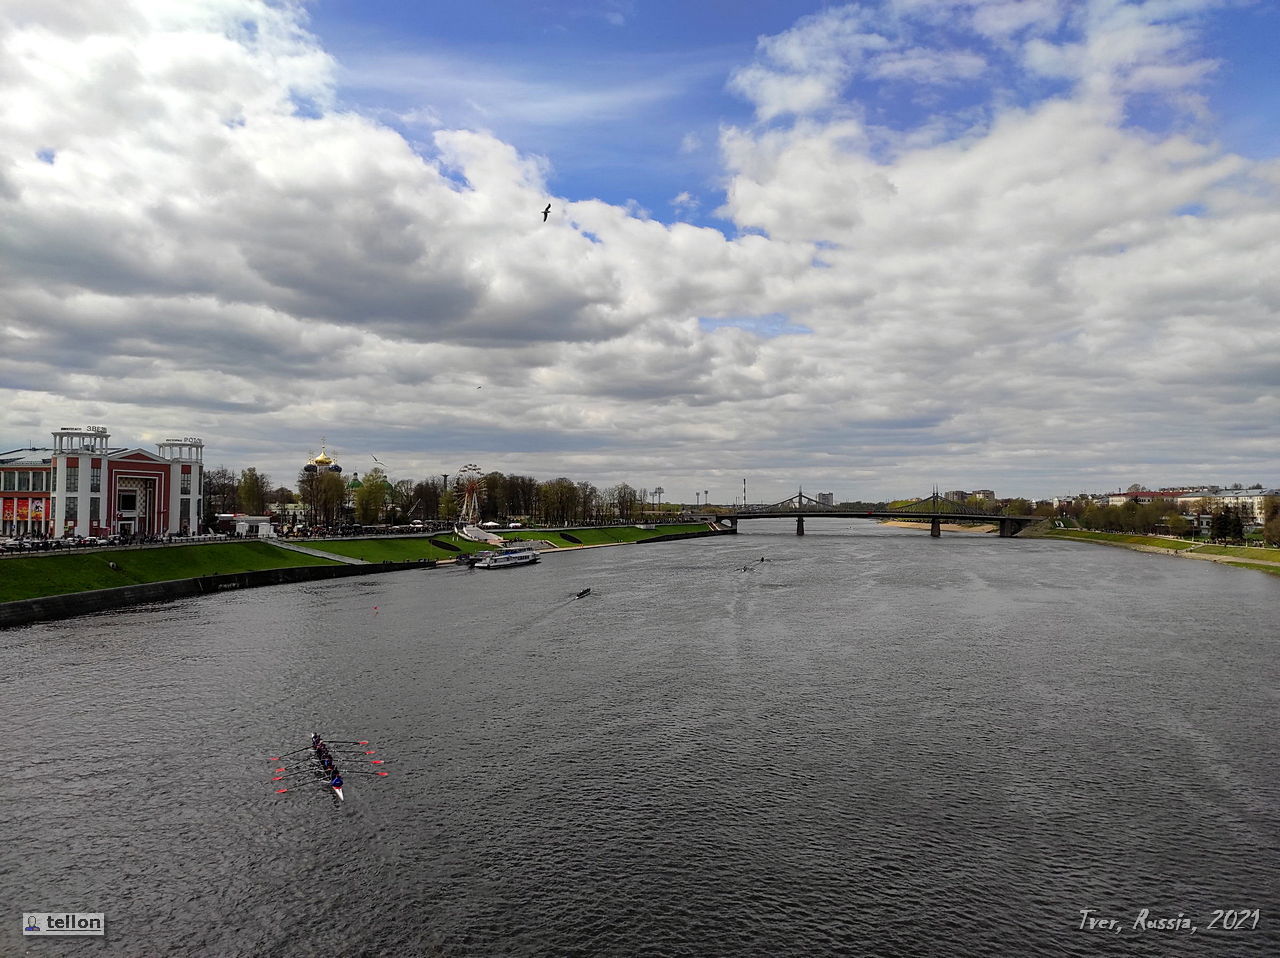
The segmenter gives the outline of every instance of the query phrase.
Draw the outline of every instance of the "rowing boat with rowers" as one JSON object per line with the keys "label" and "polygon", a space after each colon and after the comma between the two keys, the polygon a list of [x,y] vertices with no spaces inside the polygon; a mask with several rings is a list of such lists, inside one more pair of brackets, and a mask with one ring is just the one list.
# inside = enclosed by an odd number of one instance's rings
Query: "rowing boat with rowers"
{"label": "rowing boat with rowers", "polygon": [[338,766],[339,755],[348,767],[347,775],[374,775],[385,777],[389,772],[379,770],[351,769],[350,765],[381,765],[385,762],[380,759],[366,759],[358,756],[369,756],[377,753],[374,749],[350,749],[337,746],[368,746],[369,741],[325,742],[318,733],[313,732],[310,746],[272,757],[269,761],[278,762],[289,756],[310,753],[307,758],[293,765],[283,765],[274,769],[278,774],[271,781],[286,783],[276,790],[279,795],[306,784],[318,784],[331,791],[337,801],[343,801],[344,778]]}

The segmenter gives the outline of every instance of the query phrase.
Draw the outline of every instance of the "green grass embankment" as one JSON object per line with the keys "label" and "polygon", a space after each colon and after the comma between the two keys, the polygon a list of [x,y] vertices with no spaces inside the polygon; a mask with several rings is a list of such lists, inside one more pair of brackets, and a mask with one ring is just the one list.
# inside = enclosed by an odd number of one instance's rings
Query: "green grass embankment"
{"label": "green grass embankment", "polygon": [[[373,562],[385,561],[410,561],[424,558],[442,560],[493,548],[487,544],[468,541],[451,533],[424,537],[326,540],[306,541],[308,548]],[[636,542],[661,536],[707,531],[706,523],[661,525],[655,529],[643,529],[633,526],[601,527],[560,531],[535,529],[503,530],[500,534],[509,541],[535,540],[547,542],[558,548]],[[445,550],[431,544],[431,539],[455,544],[459,551]]]}
{"label": "green grass embankment", "polygon": [[1151,536],[1057,529],[1044,532],[1041,537],[1092,541],[1121,546],[1141,546],[1175,552],[1193,548],[1195,543],[1187,541]]}
{"label": "green grass embankment", "polygon": [[661,525],[653,529],[644,529],[634,526],[618,526],[571,529],[564,532],[544,532],[540,537],[555,544],[570,547],[577,545],[596,545],[630,543],[670,535],[678,535],[704,531],[709,527],[704,523]]}
{"label": "green grass embankment", "polygon": [[1280,562],[1280,548],[1250,547],[1207,545],[1199,545],[1193,550],[1198,554],[1213,555],[1238,558],[1254,561]]}
{"label": "green grass embankment", "polygon": [[[455,558],[459,555],[488,548],[482,544],[467,541],[451,533],[435,534],[429,538],[416,536],[412,537],[320,540],[301,540],[300,544],[315,550],[371,562],[394,561],[415,561],[421,559],[441,560]],[[431,539],[452,544],[457,547],[458,551],[444,549],[431,544]]]}
{"label": "green grass embankment", "polygon": [[1056,529],[1045,533],[1040,537],[1094,542],[1144,551],[1183,555],[1263,572],[1280,577],[1280,549],[1199,544],[1191,541],[1149,536]]}
{"label": "green grass embankment", "polygon": [[306,566],[341,564],[335,561],[276,548],[265,542],[237,542],[135,549],[116,549],[67,555],[51,554],[0,559],[0,602],[12,601],[210,575]]}

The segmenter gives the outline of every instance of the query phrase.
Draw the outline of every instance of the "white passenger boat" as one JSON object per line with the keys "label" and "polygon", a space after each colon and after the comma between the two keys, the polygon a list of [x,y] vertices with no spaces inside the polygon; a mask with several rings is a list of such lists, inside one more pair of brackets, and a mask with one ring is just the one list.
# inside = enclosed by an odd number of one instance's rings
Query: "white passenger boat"
{"label": "white passenger boat", "polygon": [[504,568],[535,563],[539,561],[539,555],[531,545],[520,544],[499,550],[476,552],[473,557],[472,565],[479,568],[490,569]]}

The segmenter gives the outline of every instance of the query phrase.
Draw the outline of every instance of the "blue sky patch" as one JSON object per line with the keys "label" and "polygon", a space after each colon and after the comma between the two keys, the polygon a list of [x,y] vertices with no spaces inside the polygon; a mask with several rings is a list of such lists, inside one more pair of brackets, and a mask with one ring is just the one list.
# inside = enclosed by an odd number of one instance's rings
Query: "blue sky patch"
{"label": "blue sky patch", "polygon": [[779,312],[757,316],[741,316],[709,318],[700,316],[699,323],[705,332],[724,327],[735,327],[755,334],[765,338],[774,338],[785,335],[812,335],[812,330],[807,327],[792,323],[789,317]]}

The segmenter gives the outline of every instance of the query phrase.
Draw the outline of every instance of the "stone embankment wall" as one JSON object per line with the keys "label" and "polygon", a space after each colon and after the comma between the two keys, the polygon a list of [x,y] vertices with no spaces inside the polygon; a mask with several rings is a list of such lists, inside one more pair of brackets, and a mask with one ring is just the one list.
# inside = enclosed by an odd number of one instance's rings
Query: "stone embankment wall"
{"label": "stone embankment wall", "polygon": [[146,603],[163,601],[231,590],[435,567],[434,560],[420,560],[411,562],[387,562],[358,565],[297,567],[243,572],[140,584],[122,587],[0,603],[0,628],[111,610]]}

